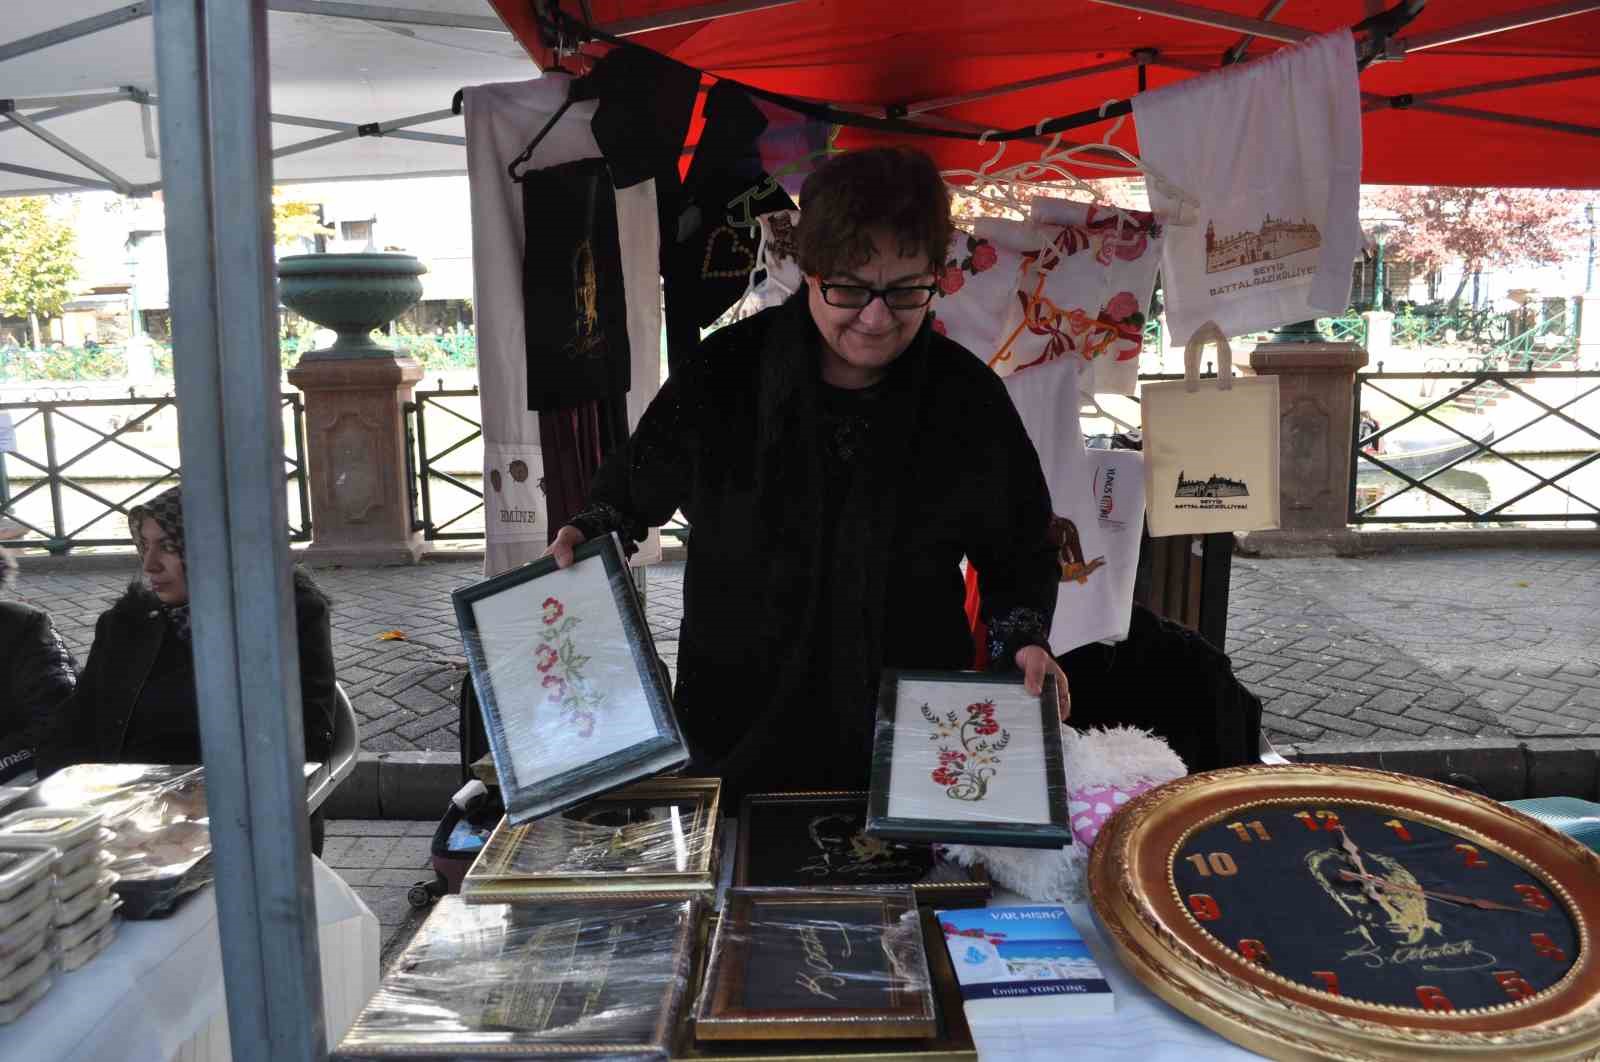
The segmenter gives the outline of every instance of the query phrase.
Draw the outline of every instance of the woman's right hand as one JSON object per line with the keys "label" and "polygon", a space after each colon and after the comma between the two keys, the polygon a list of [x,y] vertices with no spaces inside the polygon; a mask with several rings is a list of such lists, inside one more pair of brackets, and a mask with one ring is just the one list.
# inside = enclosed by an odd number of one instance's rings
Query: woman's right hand
{"label": "woman's right hand", "polygon": [[572,525],[565,525],[559,529],[555,538],[547,548],[543,556],[553,557],[559,568],[568,568],[574,563],[574,549],[587,541],[584,533]]}

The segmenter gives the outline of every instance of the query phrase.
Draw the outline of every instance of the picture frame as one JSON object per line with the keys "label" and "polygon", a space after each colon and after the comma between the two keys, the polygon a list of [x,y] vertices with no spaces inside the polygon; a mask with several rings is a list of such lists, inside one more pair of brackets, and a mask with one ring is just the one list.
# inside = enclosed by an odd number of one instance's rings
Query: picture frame
{"label": "picture frame", "polygon": [[937,1036],[938,1022],[923,935],[915,899],[908,887],[874,889],[728,889],[711,947],[695,1019],[695,1037],[701,1041],[748,1040],[911,1039]]}
{"label": "picture frame", "polygon": [[454,591],[452,600],[509,821],[515,825],[568,808],[600,793],[683,766],[690,757],[671,707],[669,691],[640,603],[614,534],[578,546],[573,566],[562,569],[549,557]]}
{"label": "picture frame", "polygon": [[647,780],[521,825],[501,819],[462,882],[461,896],[470,903],[519,902],[613,893],[709,896],[715,891],[720,851],[717,836],[721,783],[718,779],[662,778]]}
{"label": "picture frame", "polygon": [[418,1062],[487,1062],[491,1059],[666,1058],[685,1008],[699,913],[698,901],[613,898],[546,904],[468,904],[459,896],[445,896],[388,969],[380,987],[331,1054],[333,1062],[403,1058]]}
{"label": "picture frame", "polygon": [[1056,849],[1072,843],[1056,694],[1051,675],[1038,696],[1027,694],[1021,675],[886,669],[881,679],[866,834],[881,839]]}
{"label": "picture frame", "polygon": [[865,791],[812,791],[748,794],[742,799],[732,885],[739,887],[845,887],[909,885],[919,904],[953,907],[983,904],[993,892],[989,875],[981,864],[969,867],[939,859],[931,844],[924,842],[887,841],[865,836],[869,794]]}

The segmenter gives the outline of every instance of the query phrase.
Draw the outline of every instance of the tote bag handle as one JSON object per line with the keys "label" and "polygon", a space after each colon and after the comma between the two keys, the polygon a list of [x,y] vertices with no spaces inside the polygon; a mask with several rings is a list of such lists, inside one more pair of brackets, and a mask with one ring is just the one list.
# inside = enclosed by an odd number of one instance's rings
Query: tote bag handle
{"label": "tote bag handle", "polygon": [[1219,390],[1231,390],[1233,385],[1232,368],[1232,355],[1229,341],[1215,321],[1208,320],[1196,330],[1185,346],[1185,389],[1190,393],[1198,392],[1200,384],[1200,356],[1207,344],[1216,345],[1218,357],[1217,385]]}

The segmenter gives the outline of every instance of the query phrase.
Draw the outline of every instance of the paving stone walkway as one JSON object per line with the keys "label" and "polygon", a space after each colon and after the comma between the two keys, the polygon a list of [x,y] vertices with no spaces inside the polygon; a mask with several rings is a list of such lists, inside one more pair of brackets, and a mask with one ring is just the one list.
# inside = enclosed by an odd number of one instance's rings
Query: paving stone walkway
{"label": "paving stone walkway", "polygon": [[[1440,550],[1351,559],[1269,560],[1234,557],[1227,647],[1240,677],[1264,700],[1266,731],[1275,742],[1303,745],[1336,740],[1445,740],[1481,736],[1600,736],[1600,550]],[[361,743],[365,751],[458,750],[456,692],[465,670],[449,592],[480,577],[478,561],[439,560],[408,568],[320,570],[314,574],[332,600],[338,674],[361,718]],[[49,611],[81,662],[86,658],[96,618],[127,581],[118,573],[28,573],[25,564],[17,595]],[[645,578],[647,615],[661,655],[673,666],[682,607],[681,564],[650,568]],[[396,629],[405,640],[382,640],[382,633]]]}

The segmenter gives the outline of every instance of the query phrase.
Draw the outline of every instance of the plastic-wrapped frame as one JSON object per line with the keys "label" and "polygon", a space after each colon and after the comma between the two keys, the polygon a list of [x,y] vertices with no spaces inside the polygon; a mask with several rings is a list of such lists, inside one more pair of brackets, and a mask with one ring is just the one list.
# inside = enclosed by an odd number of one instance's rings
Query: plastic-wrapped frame
{"label": "plastic-wrapped frame", "polygon": [[13,954],[31,946],[35,937],[42,934],[50,934],[55,906],[47,903],[42,905],[17,922],[0,930],[0,965],[10,961]]}
{"label": "plastic-wrapped frame", "polygon": [[520,826],[502,819],[463,881],[461,895],[473,904],[602,892],[709,894],[715,889],[719,849],[716,838],[721,785],[717,779],[669,778],[644,781]]}
{"label": "plastic-wrapped frame", "polygon": [[104,900],[83,916],[69,924],[57,925],[55,932],[55,945],[58,950],[67,950],[80,946],[111,922],[121,902],[115,895]]}
{"label": "plastic-wrapped frame", "polygon": [[910,1039],[935,1037],[939,1024],[915,898],[908,887],[867,889],[729,889],[726,895],[695,1011],[695,1036],[700,1040]]}
{"label": "plastic-wrapped frame", "polygon": [[203,767],[126,764],[84,764],[67,767],[35,787],[28,803],[48,807],[83,807],[97,809],[116,833],[105,842],[105,849],[115,857],[110,868],[119,876],[114,889],[124,902],[123,917],[141,919],[169,915],[181,898],[213,880],[209,826]]}
{"label": "plastic-wrapped frame", "polygon": [[9,848],[54,848],[65,854],[93,842],[99,835],[102,818],[100,813],[91,809],[59,806],[27,808],[12,811],[0,820],[0,845]]}
{"label": "plastic-wrapped frame", "polygon": [[51,902],[53,891],[52,882],[47,878],[38,882],[6,901],[0,902],[0,928],[12,925],[31,914],[41,906]]}
{"label": "plastic-wrapped frame", "polygon": [[1047,675],[1041,695],[1028,695],[1021,676],[968,672],[905,671],[889,669],[882,676],[877,717],[866,833],[878,838],[1021,847],[1058,848],[1072,843],[1054,679]]}
{"label": "plastic-wrapped frame", "polygon": [[634,586],[614,535],[580,545],[573,566],[560,570],[550,557],[453,592],[452,598],[509,820],[518,824],[569,807],[606,791],[685,765],[690,757],[672,711],[666,682]]}
{"label": "plastic-wrapped frame", "polygon": [[0,1004],[0,1025],[8,1024],[17,1020],[39,1000],[49,990],[54,980],[48,976],[36,982],[20,996]]}
{"label": "plastic-wrapped frame", "polygon": [[58,854],[52,849],[32,849],[8,850],[0,847],[0,903],[9,902],[38,882],[48,880]]}
{"label": "plastic-wrapped frame", "polygon": [[73,972],[87,964],[114,942],[118,929],[118,922],[110,921],[87,939],[73,947],[62,950],[59,957],[59,964],[62,972]]}
{"label": "plastic-wrapped frame", "polygon": [[439,1062],[547,1058],[667,1059],[686,993],[697,901],[661,903],[615,899],[534,905],[470,904],[452,896],[443,898],[407,946],[332,1055],[335,1060],[403,1058]]}
{"label": "plastic-wrapped frame", "polygon": [[919,903],[946,906],[981,905],[993,892],[989,876],[981,864],[969,867],[939,858],[933,845],[923,842],[887,841],[865,835],[868,795],[866,791],[811,791],[745,795],[740,807],[737,850],[732,884],[741,887],[842,887],[910,885]]}

